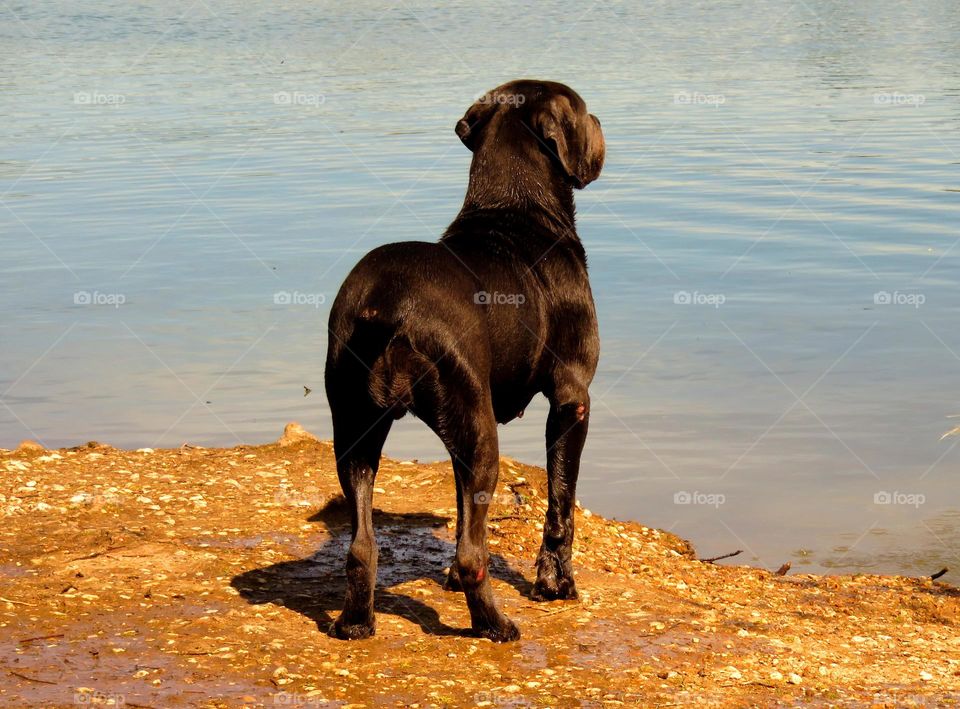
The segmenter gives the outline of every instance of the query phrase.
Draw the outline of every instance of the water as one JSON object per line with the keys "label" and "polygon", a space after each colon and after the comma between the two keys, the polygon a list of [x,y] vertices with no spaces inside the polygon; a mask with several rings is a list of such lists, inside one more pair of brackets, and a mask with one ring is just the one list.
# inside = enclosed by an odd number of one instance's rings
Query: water
{"label": "water", "polygon": [[[957,331],[960,191],[960,18],[950,2],[776,2],[543,4],[401,3],[61,2],[35,0],[0,5],[0,112],[5,138],[0,146],[0,307],[0,446],[12,447],[27,436],[58,447],[96,439],[123,446],[231,445],[272,441],[289,419],[330,437],[322,374],[328,306],[348,269],[366,250],[388,241],[436,238],[460,206],[470,157],[452,127],[477,94],[515,77],[528,76],[564,81],[579,91],[603,123],[609,155],[602,178],[578,195],[581,235],[588,250],[604,345],[579,496],[593,510],[666,528],[693,540],[705,557],[743,548],[740,559],[773,568],[790,559],[800,569],[928,574],[944,566],[960,568],[959,438],[938,440],[957,423],[960,335]],[[542,464],[543,402],[501,431],[503,454]],[[386,453],[403,458],[440,459],[445,452],[418,421],[404,419],[394,428]],[[300,304],[274,303],[283,291]]]}

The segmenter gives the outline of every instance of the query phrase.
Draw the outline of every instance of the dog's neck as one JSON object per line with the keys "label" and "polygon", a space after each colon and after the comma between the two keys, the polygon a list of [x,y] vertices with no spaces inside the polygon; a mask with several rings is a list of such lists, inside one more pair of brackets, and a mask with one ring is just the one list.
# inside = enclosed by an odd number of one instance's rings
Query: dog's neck
{"label": "dog's neck", "polygon": [[493,156],[485,145],[474,155],[471,165],[469,182],[460,217],[469,218],[471,213],[493,210],[516,214],[531,220],[562,238],[577,239],[575,228],[575,204],[571,185],[559,175],[547,156],[538,151],[533,154],[523,150],[511,150],[505,156],[502,144]]}

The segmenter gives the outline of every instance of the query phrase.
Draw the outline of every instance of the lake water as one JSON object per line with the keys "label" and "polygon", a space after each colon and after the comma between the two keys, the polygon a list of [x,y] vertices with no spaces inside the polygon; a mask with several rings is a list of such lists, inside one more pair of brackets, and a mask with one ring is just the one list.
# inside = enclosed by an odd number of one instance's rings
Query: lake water
{"label": "lake water", "polygon": [[[452,128],[477,94],[515,77],[547,78],[571,84],[603,123],[609,154],[602,178],[578,195],[580,233],[589,255],[603,348],[578,496],[595,511],[669,529],[693,541],[703,557],[744,549],[738,560],[774,568],[789,560],[795,569],[929,574],[946,565],[960,579],[960,438],[939,439],[960,412],[960,245],[960,17],[953,2],[827,2],[494,3],[242,2],[13,2],[0,4],[0,239],[0,446],[13,447],[24,437],[63,447],[94,439],[126,447],[258,443],[274,440],[289,420],[331,437],[322,377],[328,306],[347,271],[367,249],[393,240],[435,240],[460,207],[470,158]],[[544,402],[500,431],[502,454],[542,465]],[[446,453],[419,422],[408,418],[396,424],[385,451],[396,458],[440,459]]]}

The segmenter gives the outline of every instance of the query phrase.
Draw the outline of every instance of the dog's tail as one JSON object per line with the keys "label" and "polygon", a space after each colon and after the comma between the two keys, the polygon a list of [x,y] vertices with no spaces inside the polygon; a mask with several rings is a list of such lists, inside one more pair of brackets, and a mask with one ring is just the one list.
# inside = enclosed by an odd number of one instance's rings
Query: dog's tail
{"label": "dog's tail", "polygon": [[366,395],[379,408],[391,411],[396,418],[401,417],[414,406],[414,387],[429,376],[434,367],[430,359],[418,351],[402,331],[400,320],[390,314],[382,313],[373,308],[362,308],[347,322],[341,322],[341,326],[335,330],[332,325],[328,352],[326,374],[328,394],[346,387],[352,389],[351,396]]}

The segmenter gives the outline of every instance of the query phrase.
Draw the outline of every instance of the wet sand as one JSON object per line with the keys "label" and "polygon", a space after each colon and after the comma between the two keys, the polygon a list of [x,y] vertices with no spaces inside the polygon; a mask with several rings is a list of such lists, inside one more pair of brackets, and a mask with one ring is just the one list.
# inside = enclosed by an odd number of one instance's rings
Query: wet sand
{"label": "wet sand", "polygon": [[795,575],[736,565],[736,559],[704,564],[687,541],[634,522],[611,521],[579,508],[575,558],[581,601],[540,604],[529,599],[545,504],[544,472],[505,458],[490,522],[491,572],[500,601],[523,633],[519,643],[500,645],[471,637],[463,595],[443,590],[444,569],[453,557],[455,502],[451,466],[384,459],[376,484],[375,519],[380,547],[376,638],[350,643],[332,639],[324,632],[339,610],[344,590],[342,566],[350,530],[329,443],[289,434],[274,445],[225,449],[120,450],[97,443],[50,452],[34,445],[0,453],[0,613],[0,706],[181,706],[673,706],[700,705],[948,706],[960,703],[960,591],[930,578]]}

